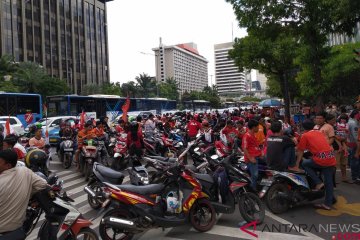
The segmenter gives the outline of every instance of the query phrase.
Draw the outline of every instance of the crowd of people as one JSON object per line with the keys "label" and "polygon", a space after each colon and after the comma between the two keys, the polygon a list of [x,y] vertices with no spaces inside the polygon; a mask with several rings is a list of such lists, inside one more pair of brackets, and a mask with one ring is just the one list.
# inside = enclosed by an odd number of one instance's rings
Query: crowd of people
{"label": "crowd of people", "polygon": [[[115,125],[110,127],[107,118],[102,118],[98,121],[87,121],[83,125],[78,122],[72,123],[63,123],[59,133],[60,137],[72,137],[76,143],[75,163],[79,158],[79,151],[83,144],[83,140],[101,137],[107,138],[107,133],[114,131],[119,134],[126,133],[127,137],[126,143],[130,152],[139,156],[143,154],[144,144],[143,139],[153,136],[156,131],[161,131],[165,134],[176,128],[183,128],[186,133],[186,142],[195,139],[198,133],[202,133],[204,143],[212,144],[219,139],[243,155],[251,178],[253,188],[255,189],[259,170],[259,164],[267,164],[269,168],[280,171],[289,171],[301,174],[305,171],[314,183],[314,192],[325,188],[325,199],[323,203],[315,205],[316,208],[331,210],[332,205],[337,201],[334,196],[335,178],[335,168],[339,167],[341,174],[341,182],[350,184],[355,183],[360,184],[360,131],[359,127],[360,119],[360,102],[356,102],[354,109],[349,113],[345,108],[338,111],[328,107],[326,111],[307,116],[300,126],[292,121],[276,115],[272,116],[258,110],[240,110],[194,114],[185,112],[177,115],[168,114],[155,116],[151,113],[145,120],[141,117],[124,119],[120,118]],[[2,232],[17,231],[21,226],[20,222],[25,218],[25,208],[31,192],[44,188],[47,183],[25,168],[15,169],[16,161],[25,157],[26,150],[18,141],[17,136],[11,134],[0,140],[2,151],[0,151],[0,206],[8,211],[0,211],[0,240]],[[45,145],[45,140],[40,126],[32,131],[28,146],[43,149]],[[26,194],[14,194],[13,188],[18,188]],[[317,173],[320,169],[324,176],[322,180]],[[350,166],[351,176],[347,175],[347,166]],[[10,212],[16,208],[16,215]]]}

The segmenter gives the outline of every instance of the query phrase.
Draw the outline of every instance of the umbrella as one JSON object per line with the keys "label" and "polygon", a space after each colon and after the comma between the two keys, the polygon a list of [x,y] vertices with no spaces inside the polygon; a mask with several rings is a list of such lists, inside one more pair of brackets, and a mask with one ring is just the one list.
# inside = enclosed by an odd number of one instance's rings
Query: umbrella
{"label": "umbrella", "polygon": [[282,106],[282,104],[279,100],[273,99],[268,99],[261,101],[259,104],[259,106],[264,107],[278,107]]}

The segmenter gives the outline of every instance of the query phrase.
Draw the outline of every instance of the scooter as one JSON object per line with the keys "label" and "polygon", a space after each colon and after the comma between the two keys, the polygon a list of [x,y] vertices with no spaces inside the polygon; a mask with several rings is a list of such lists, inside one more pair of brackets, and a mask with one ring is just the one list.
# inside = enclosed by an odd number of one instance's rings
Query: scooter
{"label": "scooter", "polygon": [[102,195],[102,189],[100,189],[104,186],[103,182],[107,182],[118,185],[122,184],[123,180],[125,176],[123,173],[116,171],[110,168],[104,166],[99,163],[95,162],[93,165],[92,175],[90,177],[88,185],[84,188],[84,190],[88,195],[88,201],[90,206],[94,209],[98,209],[102,206],[101,205],[105,200]]}
{"label": "scooter", "polygon": [[265,197],[265,201],[268,207],[273,213],[277,214],[285,212],[291,207],[299,204],[305,201],[312,201],[324,197],[325,193],[325,190],[313,191],[312,189],[315,185],[310,178],[306,173],[298,173],[286,172],[271,170],[267,170],[266,173],[267,177],[262,178],[260,184],[262,187],[260,194],[261,197]]}
{"label": "scooter", "polygon": [[209,200],[209,196],[202,191],[201,186],[198,181],[194,179],[189,171],[184,169],[183,165],[175,164],[167,170],[166,182],[158,184],[152,184],[145,186],[121,185],[117,186],[106,183],[107,186],[104,191],[108,201],[103,204],[106,209],[113,204],[114,208],[106,213],[103,217],[99,226],[100,235],[102,239],[131,239],[135,234],[143,232],[150,229],[159,227],[166,228],[173,227],[186,224],[189,220],[194,229],[203,232],[210,230],[216,222],[216,214],[214,209]]}

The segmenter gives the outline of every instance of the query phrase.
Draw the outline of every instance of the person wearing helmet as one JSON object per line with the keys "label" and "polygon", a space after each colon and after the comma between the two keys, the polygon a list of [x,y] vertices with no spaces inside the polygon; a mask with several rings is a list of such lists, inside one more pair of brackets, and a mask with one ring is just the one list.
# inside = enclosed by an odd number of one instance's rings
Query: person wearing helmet
{"label": "person wearing helmet", "polygon": [[35,136],[35,131],[36,133],[37,128],[35,124],[29,124],[28,127],[28,132],[24,134],[24,136],[30,139],[31,138]]}
{"label": "person wearing helmet", "polygon": [[136,121],[132,121],[131,123],[130,121],[129,131],[127,134],[127,136],[126,143],[129,150],[129,154],[132,155],[142,156],[142,150],[144,146],[143,137],[142,133],[139,132],[139,126],[137,122]]}
{"label": "person wearing helmet", "polygon": [[42,136],[42,128],[37,128],[35,134],[35,136],[29,140],[29,146],[32,147],[36,147],[40,149],[44,149],[45,145],[45,140]]}
{"label": "person wearing helmet", "polygon": [[9,134],[4,138],[3,149],[4,150],[8,149],[12,149],[17,153],[18,159],[19,160],[24,158],[26,154],[26,150],[22,145],[17,142],[18,139],[16,135],[14,134]]}
{"label": "person wearing helmet", "polygon": [[8,149],[0,151],[0,204],[1,208],[0,215],[0,239],[25,239],[26,237],[25,233],[22,227],[26,217],[26,211],[30,198],[33,194],[46,188],[48,183],[29,169],[25,167],[16,167],[17,161],[17,154],[12,150]]}

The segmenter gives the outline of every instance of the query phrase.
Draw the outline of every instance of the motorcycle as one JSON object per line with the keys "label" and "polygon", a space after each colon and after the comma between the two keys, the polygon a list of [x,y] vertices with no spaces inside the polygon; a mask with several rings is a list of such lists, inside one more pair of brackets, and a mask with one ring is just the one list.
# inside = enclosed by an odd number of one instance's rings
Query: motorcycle
{"label": "motorcycle", "polygon": [[74,143],[71,137],[61,137],[62,141],[60,144],[60,148],[58,154],[61,162],[63,163],[63,167],[66,169],[70,168],[72,164],[73,159],[74,147]]}
{"label": "motorcycle", "polygon": [[218,155],[214,155],[209,158],[204,158],[204,163],[198,166],[196,169],[201,172],[201,168],[207,168],[209,164],[211,169],[211,174],[207,173],[206,174],[194,173],[194,177],[201,183],[205,193],[210,196],[210,200],[217,213],[231,214],[235,212],[236,205],[238,205],[240,213],[244,220],[248,222],[256,221],[258,225],[263,222],[265,215],[265,209],[264,205],[258,196],[254,192],[250,186],[251,181],[249,176],[238,167],[238,158],[236,152],[223,159],[219,160]]}
{"label": "motorcycle", "polygon": [[310,178],[306,173],[298,173],[286,172],[271,170],[266,170],[267,176],[261,180],[260,185],[263,187],[260,193],[261,197],[265,197],[265,201],[270,211],[276,214],[285,212],[291,207],[299,204],[305,201],[311,201],[322,198],[325,194],[325,190],[313,191],[312,189],[315,185]]}
{"label": "motorcycle", "polygon": [[98,151],[97,142],[96,140],[88,139],[90,140],[85,139],[83,142],[83,147],[81,148],[80,157],[79,162],[80,160],[80,169],[83,174],[85,176],[86,182],[89,178],[93,167],[94,161],[95,163],[98,159]]}
{"label": "motorcycle", "polygon": [[111,167],[112,168],[115,170],[120,171],[124,170],[127,167],[128,163],[127,149],[126,142],[126,138],[127,134],[122,134],[116,141],[116,143],[113,150],[114,154],[113,155],[113,159]]}
{"label": "motorcycle", "polygon": [[[148,138],[144,138],[144,146],[146,150],[147,154],[154,155],[156,155],[168,157],[175,157],[176,155],[176,151],[177,151],[173,146],[173,140],[169,139],[164,136],[153,136],[155,137]],[[179,147],[181,147],[181,145],[179,142]]]}
{"label": "motorcycle", "polygon": [[84,188],[84,190],[88,195],[88,201],[90,206],[94,209],[99,209],[105,200],[102,195],[102,189],[100,189],[104,186],[103,182],[107,182],[118,185],[122,184],[123,180],[125,176],[123,173],[116,171],[110,168],[104,166],[99,163],[95,162],[93,166],[92,174],[90,177],[88,185]]}
{"label": "motorcycle", "polygon": [[100,236],[104,239],[131,239],[135,234],[140,233],[153,228],[160,227],[165,228],[178,226],[190,222],[194,229],[203,232],[210,230],[216,222],[216,214],[214,209],[209,200],[209,196],[203,192],[200,184],[196,179],[192,177],[190,172],[181,165],[176,163],[168,169],[165,183],[155,184],[144,186],[123,185],[117,186],[106,183],[107,187],[103,188],[107,201],[103,204],[105,209],[111,205],[116,206],[104,215],[99,226]]}
{"label": "motorcycle", "polygon": [[35,202],[31,204],[42,209],[40,211],[45,211],[45,220],[42,224],[38,233],[38,239],[42,240],[59,239],[85,239],[98,240],[98,237],[95,231],[90,228],[92,224],[91,221],[84,219],[79,211],[70,203],[75,201],[66,195],[66,191],[61,191],[61,193],[51,190],[50,191],[46,190],[40,192],[34,195]]}

